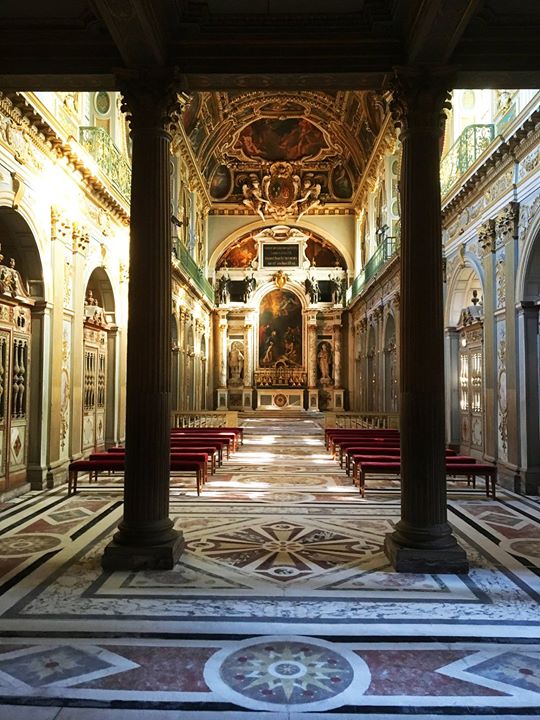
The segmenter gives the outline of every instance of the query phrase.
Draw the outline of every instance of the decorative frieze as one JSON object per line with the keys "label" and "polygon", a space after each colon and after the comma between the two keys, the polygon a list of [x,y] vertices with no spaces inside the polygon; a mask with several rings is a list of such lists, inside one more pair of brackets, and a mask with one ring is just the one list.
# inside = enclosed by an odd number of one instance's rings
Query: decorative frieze
{"label": "decorative frieze", "polygon": [[496,308],[501,309],[505,307],[506,303],[506,252],[503,246],[496,251],[495,274],[496,302]]}

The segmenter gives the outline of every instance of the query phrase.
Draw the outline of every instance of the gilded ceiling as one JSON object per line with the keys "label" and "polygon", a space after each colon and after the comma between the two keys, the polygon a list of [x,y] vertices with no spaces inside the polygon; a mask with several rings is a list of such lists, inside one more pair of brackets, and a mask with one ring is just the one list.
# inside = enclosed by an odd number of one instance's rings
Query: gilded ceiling
{"label": "gilded ceiling", "polygon": [[235,91],[194,93],[183,117],[185,134],[215,206],[234,205],[259,214],[263,219],[283,220],[287,216],[301,217],[307,211],[327,204],[347,206],[363,172],[382,124],[383,112],[374,93],[356,91],[317,92]]}

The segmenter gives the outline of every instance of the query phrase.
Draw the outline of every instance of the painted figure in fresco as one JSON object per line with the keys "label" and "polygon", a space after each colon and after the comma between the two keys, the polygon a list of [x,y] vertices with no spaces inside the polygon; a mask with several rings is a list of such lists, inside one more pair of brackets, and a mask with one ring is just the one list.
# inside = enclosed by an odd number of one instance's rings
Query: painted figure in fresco
{"label": "painted figure in fresco", "polygon": [[318,364],[322,383],[328,383],[332,381],[331,372],[331,358],[330,349],[328,343],[324,342],[320,345],[317,359],[318,357]]}
{"label": "painted figure in fresco", "polygon": [[261,365],[268,367],[273,365],[277,361],[278,357],[278,334],[276,330],[272,330],[263,347],[263,355]]}
{"label": "painted figure in fresco", "polygon": [[231,382],[238,382],[243,377],[244,361],[244,357],[241,344],[237,342],[233,342],[230,348],[228,362],[229,360],[229,374]]}

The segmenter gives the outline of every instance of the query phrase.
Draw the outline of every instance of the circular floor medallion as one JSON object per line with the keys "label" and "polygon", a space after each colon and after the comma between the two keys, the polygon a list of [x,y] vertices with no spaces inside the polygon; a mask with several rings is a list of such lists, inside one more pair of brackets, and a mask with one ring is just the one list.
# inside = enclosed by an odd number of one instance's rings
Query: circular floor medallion
{"label": "circular floor medallion", "polygon": [[63,541],[58,536],[38,534],[19,534],[11,536],[0,538],[0,556],[10,557],[23,556],[44,552],[60,547]]}
{"label": "circular floor medallion", "polygon": [[351,703],[365,692],[370,682],[370,672],[364,660],[352,652],[318,639],[295,636],[270,636],[249,639],[229,645],[213,655],[205,666],[205,680],[211,689],[225,699],[247,708],[258,710],[278,710],[285,707],[300,711],[325,710]]}

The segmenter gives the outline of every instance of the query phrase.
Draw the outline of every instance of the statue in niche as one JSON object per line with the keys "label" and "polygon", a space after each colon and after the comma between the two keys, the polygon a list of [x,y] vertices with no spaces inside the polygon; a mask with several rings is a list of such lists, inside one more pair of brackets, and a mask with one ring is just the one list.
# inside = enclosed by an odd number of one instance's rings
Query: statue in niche
{"label": "statue in niche", "polygon": [[320,298],[320,291],[318,282],[315,276],[313,274],[312,276],[308,276],[304,282],[305,290],[306,293],[309,297],[311,304],[315,304],[319,302]]}
{"label": "statue in niche", "polygon": [[251,297],[257,286],[257,282],[252,271],[250,276],[246,276],[243,281],[243,302],[248,303]]}
{"label": "statue in niche", "polygon": [[228,359],[229,369],[229,377],[232,384],[240,382],[243,378],[244,360],[243,347],[241,343],[236,341],[232,343],[229,353]]}
{"label": "statue in niche", "polygon": [[226,271],[225,274],[221,275],[216,281],[216,287],[215,292],[217,304],[222,305],[228,304],[230,297],[230,288],[231,282],[230,277]]}
{"label": "statue in niche", "polygon": [[330,344],[327,342],[322,342],[319,347],[319,350],[317,355],[319,372],[320,374],[320,380],[322,384],[328,384],[332,382],[331,369],[332,361]]}
{"label": "statue in niche", "polygon": [[331,292],[332,302],[335,305],[342,305],[344,297],[344,288],[345,280],[342,276],[341,268],[336,267],[336,271],[334,275],[330,274],[329,279]]}
{"label": "statue in niche", "polygon": [[246,181],[242,186],[243,204],[255,213],[259,215],[264,222],[265,219],[263,210],[268,201],[263,198],[258,176],[253,173],[249,173],[249,182]]}

